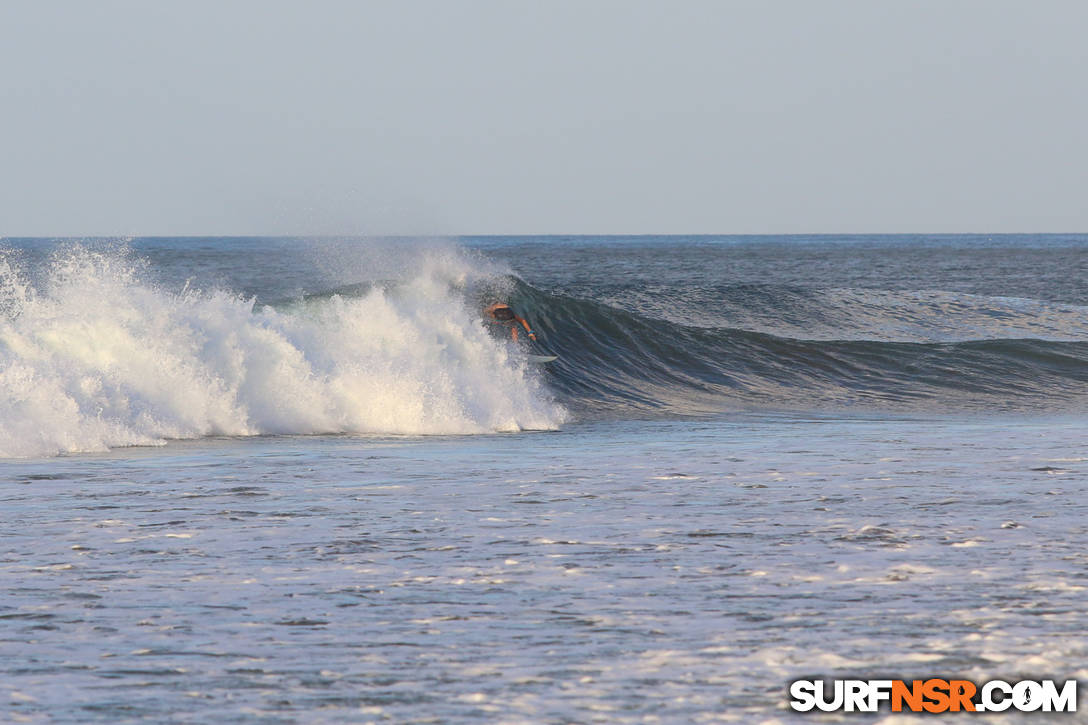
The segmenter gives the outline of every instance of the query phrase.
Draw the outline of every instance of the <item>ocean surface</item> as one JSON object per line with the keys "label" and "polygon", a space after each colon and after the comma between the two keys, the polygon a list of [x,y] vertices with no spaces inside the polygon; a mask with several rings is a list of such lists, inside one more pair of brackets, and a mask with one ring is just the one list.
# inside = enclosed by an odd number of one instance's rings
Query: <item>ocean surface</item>
{"label": "ocean surface", "polygon": [[[1088,693],[1088,235],[864,236],[472,237],[453,239],[210,238],[0,239],[0,720],[5,722],[486,723],[906,722],[890,713],[812,716],[787,710],[788,684],[796,678],[1079,679]],[[481,310],[505,300],[535,328],[538,343],[512,342]],[[941,722],[1019,721],[1006,715],[940,717]],[[559,355],[547,366],[528,363],[530,352]],[[1050,717],[1059,722],[1088,722],[1081,713]]]}

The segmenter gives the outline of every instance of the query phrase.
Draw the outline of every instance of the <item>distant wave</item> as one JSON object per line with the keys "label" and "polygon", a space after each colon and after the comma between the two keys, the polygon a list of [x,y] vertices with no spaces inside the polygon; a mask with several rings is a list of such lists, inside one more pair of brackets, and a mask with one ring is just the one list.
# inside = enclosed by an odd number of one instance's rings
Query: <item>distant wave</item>
{"label": "distant wave", "polygon": [[230,292],[187,289],[171,293],[148,281],[142,262],[127,253],[92,251],[77,245],[53,252],[44,270],[21,271],[15,251],[0,256],[0,457],[23,457],[161,443],[165,439],[286,433],[457,434],[556,428],[567,416],[522,357],[486,333],[463,291],[475,274],[471,263],[454,255],[423,255],[412,264],[413,273],[394,286],[373,286],[356,296],[333,295],[282,308],[265,307]]}

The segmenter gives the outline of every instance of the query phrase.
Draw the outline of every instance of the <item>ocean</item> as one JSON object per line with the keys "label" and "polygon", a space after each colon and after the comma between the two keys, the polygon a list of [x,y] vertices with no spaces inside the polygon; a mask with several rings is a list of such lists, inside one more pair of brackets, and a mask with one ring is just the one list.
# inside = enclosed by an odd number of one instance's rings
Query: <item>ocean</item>
{"label": "ocean", "polygon": [[[897,713],[804,715],[788,708],[792,680],[850,678],[1076,679],[1088,682],[1088,235],[469,237],[450,239],[153,238],[0,240],[0,684],[0,718],[7,722],[445,723],[904,722]],[[538,342],[512,341],[481,313],[492,302],[507,302],[534,327]],[[1009,714],[946,716],[941,722],[1019,721]],[[529,352],[559,355],[547,365],[528,363]]]}

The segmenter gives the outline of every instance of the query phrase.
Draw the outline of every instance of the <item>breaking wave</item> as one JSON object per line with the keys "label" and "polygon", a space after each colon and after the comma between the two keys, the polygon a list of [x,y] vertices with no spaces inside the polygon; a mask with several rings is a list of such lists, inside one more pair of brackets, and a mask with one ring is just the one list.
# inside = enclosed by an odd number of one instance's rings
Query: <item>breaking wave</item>
{"label": "breaking wave", "polygon": [[420,253],[408,278],[372,285],[353,296],[333,294],[274,308],[228,291],[167,290],[152,281],[141,259],[123,251],[96,251],[75,244],[54,252],[42,269],[19,270],[17,253],[8,250],[0,259],[0,457],[41,456],[216,435],[347,433],[378,434],[462,434],[556,428],[566,417],[521,354],[487,334],[465,292],[479,275],[470,260],[449,252]]}
{"label": "breaking wave", "polygon": [[[921,290],[815,289],[777,285],[645,285],[599,275],[576,291],[534,287],[500,266],[460,247],[418,247],[376,244],[308,247],[291,242],[294,257],[272,258],[253,269],[251,294],[161,281],[144,258],[123,250],[70,245],[30,258],[21,250],[0,251],[0,457],[42,456],[217,435],[306,434],[468,434],[556,428],[572,415],[580,419],[706,414],[727,411],[890,411],[931,414],[960,411],[1083,412],[1088,404],[1088,307],[1035,300]],[[544,368],[528,365],[524,348],[498,338],[480,320],[484,304],[506,299],[534,324],[544,349],[560,358]],[[219,278],[206,256],[177,245],[168,248],[178,270],[199,264],[199,279]],[[295,262],[313,251],[329,267],[316,274]],[[255,296],[270,289],[299,291],[272,305]],[[263,252],[240,241],[238,259]]]}

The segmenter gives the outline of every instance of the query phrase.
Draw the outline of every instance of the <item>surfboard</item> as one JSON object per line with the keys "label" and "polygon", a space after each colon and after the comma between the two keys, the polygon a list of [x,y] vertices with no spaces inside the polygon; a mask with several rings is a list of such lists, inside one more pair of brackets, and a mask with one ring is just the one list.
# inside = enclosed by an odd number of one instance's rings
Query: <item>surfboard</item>
{"label": "surfboard", "polygon": [[535,355],[531,354],[527,356],[528,361],[535,364],[542,364],[552,362],[559,357],[555,355]]}

